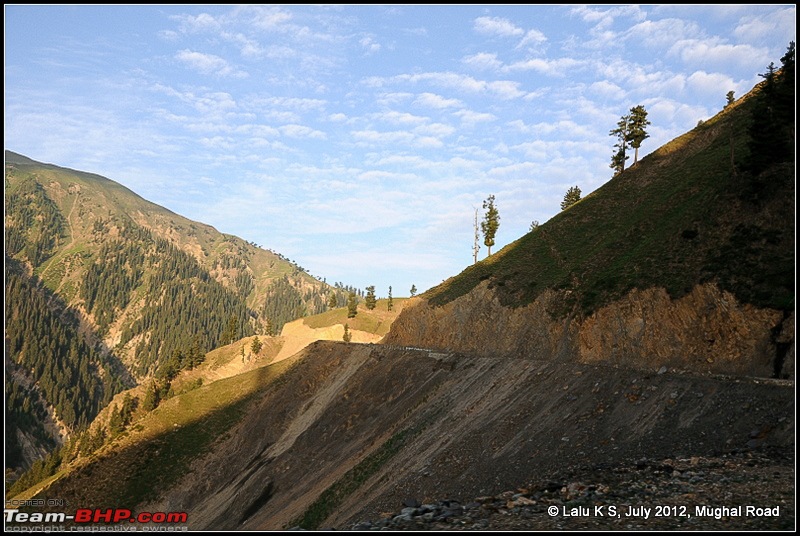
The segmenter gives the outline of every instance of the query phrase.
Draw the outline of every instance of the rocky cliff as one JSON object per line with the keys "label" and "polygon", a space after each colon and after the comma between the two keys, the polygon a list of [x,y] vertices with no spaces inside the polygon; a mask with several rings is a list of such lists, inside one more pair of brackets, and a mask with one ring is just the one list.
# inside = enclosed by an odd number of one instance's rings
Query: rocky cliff
{"label": "rocky cliff", "polygon": [[520,357],[550,360],[567,360],[628,366],[644,370],[657,370],[661,367],[710,373],[769,377],[793,375],[794,349],[793,313],[790,318],[780,311],[739,303],[735,297],[712,284],[697,285],[685,296],[674,300],[662,289],[633,290],[622,299],[605,306],[585,318],[578,314],[561,315],[565,297],[563,292],[548,290],[529,305],[515,308],[503,306],[493,290],[483,283],[467,294],[442,306],[433,306],[422,297],[408,307],[395,322],[384,340],[386,344],[446,349],[475,355]]}

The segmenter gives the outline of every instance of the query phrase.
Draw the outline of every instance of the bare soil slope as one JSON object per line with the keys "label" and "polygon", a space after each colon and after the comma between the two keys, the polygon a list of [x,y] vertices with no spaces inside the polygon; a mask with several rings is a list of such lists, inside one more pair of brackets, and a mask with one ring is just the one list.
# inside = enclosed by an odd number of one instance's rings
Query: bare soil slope
{"label": "bare soil slope", "polygon": [[596,465],[632,462],[645,458],[703,456],[739,449],[793,445],[794,425],[794,395],[793,382],[634,370],[576,363],[455,355],[414,349],[318,342],[257,403],[252,404],[241,422],[205,456],[195,462],[190,473],[173,489],[163,491],[161,500],[142,507],[154,511],[188,511],[192,529],[278,529],[299,524],[309,527],[340,526],[394,511],[405,498],[413,497],[424,503],[447,497],[469,503],[472,498],[512,489],[530,481],[557,479],[590,460]]}

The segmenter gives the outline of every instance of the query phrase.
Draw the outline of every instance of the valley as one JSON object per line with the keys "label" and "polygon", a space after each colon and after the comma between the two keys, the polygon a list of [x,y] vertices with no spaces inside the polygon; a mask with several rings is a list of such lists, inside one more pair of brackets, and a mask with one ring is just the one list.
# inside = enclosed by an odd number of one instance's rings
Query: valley
{"label": "valley", "polygon": [[[284,257],[149,203],[109,179],[41,163],[6,151],[8,269],[6,392],[14,457],[6,467],[7,499],[83,508],[186,513],[186,528],[201,531],[423,529],[520,530],[566,529],[785,530],[795,525],[795,194],[793,154],[764,159],[751,125],[768,100],[761,85],[510,244],[418,296],[346,307],[355,289],[318,280]],[[591,515],[595,508],[632,513],[624,516]],[[649,515],[656,506],[669,515]]]}

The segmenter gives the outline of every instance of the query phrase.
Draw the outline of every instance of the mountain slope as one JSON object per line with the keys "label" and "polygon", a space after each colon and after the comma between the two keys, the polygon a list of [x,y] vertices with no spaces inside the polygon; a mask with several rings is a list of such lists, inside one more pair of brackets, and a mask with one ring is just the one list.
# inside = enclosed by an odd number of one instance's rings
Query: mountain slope
{"label": "mountain slope", "polygon": [[[197,355],[243,336],[280,330],[284,323],[305,314],[323,311],[331,291],[344,300],[344,290],[332,288],[304,272],[302,268],[272,252],[173,213],[142,198],[126,188],[104,177],[38,162],[6,150],[5,203],[6,264],[18,285],[12,286],[6,304],[8,339],[12,342],[6,363],[7,377],[7,405],[13,454],[8,461],[12,468],[25,467],[71,432],[87,425],[115,393],[155,373],[174,356]],[[43,425],[52,416],[61,429]],[[30,341],[36,341],[43,350],[37,351]]]}
{"label": "mountain slope", "polygon": [[[627,171],[594,194],[484,262],[406,304],[380,345],[316,342],[267,373],[267,367],[196,389],[156,409],[150,417],[165,423],[158,435],[137,442],[135,427],[123,448],[109,447],[59,479],[24,496],[64,499],[87,507],[187,512],[189,528],[213,530],[351,527],[353,522],[397,510],[402,502],[445,503],[451,508],[535,482],[569,496],[568,475],[599,469],[619,473],[642,460],[673,458],[683,467],[696,465],[693,459],[722,453],[777,452],[785,459],[794,450],[795,414],[793,281],[786,278],[787,257],[793,255],[793,164],[777,160],[761,170],[729,167],[731,132],[735,154],[747,153],[750,121],[758,107],[748,107],[749,97]],[[173,412],[182,405],[190,411],[192,397],[219,401],[215,390],[239,381],[253,397],[221,406],[218,413]],[[655,504],[647,486],[629,495],[597,495],[569,506]],[[680,496],[690,508],[710,500],[689,486],[706,475],[687,471],[679,484]],[[794,523],[793,508],[760,522],[759,528],[784,528]],[[785,461],[781,466],[781,506],[794,495]],[[202,437],[203,450],[190,447],[203,429],[221,432],[214,442]],[[686,528],[685,518],[659,518],[659,528]],[[727,530],[748,528],[748,518],[730,516]],[[750,499],[747,482],[737,481],[737,497]],[[608,520],[610,527],[625,530],[630,519]]]}
{"label": "mountain slope", "polygon": [[[602,468],[647,458],[701,456],[759,445],[786,449],[793,441],[794,388],[791,381],[730,378],[671,373],[643,375],[635,370],[597,365],[499,357],[481,357],[370,345],[318,342],[283,363],[282,371],[263,368],[200,388],[160,406],[148,419],[162,424],[132,432],[113,449],[103,451],[37,494],[36,498],[65,498],[71,503],[97,508],[131,507],[138,511],[187,511],[189,528],[196,530],[277,530],[300,525],[306,528],[341,527],[397,509],[409,497],[426,503],[446,498],[466,504],[479,496],[513,489],[526,482],[560,481],[564,471],[591,463]],[[248,401],[219,405],[219,390],[238,384]],[[210,429],[221,434],[212,442],[204,432]]]}
{"label": "mountain slope", "polygon": [[751,188],[758,178],[730,168],[731,140],[738,168],[749,160],[750,127],[758,100],[750,93],[691,131],[661,147],[577,203],[489,258],[423,294],[435,306],[444,305],[486,281],[496,292],[504,306],[516,307],[529,304],[547,288],[573,292],[564,306],[587,315],[636,288],[663,287],[675,299],[687,294],[698,283],[713,281],[745,303],[777,309],[792,309],[794,300],[793,216],[794,168],[792,161],[778,162],[767,172],[770,189],[754,195]]}
{"label": "mountain slope", "polygon": [[497,253],[425,293],[415,307],[408,307],[387,336],[388,343],[453,349],[474,353],[496,352],[513,355],[567,356],[593,362],[607,360],[650,369],[665,365],[723,373],[790,376],[793,372],[793,351],[787,342],[794,338],[794,160],[772,160],[766,168],[753,170],[750,155],[753,144],[750,125],[758,122],[762,96],[759,87],[706,122],[658,149],[587,197]]}

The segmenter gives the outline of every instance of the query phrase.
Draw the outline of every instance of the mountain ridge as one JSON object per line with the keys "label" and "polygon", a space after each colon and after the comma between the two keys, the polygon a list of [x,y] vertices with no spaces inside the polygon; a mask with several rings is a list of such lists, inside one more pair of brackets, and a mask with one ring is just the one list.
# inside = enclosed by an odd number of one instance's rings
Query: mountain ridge
{"label": "mountain ridge", "polygon": [[[71,348],[85,343],[94,352],[89,364],[77,374],[89,385],[101,376],[108,380],[99,397],[107,401],[118,391],[154,374],[176,351],[185,353],[197,344],[207,351],[238,336],[278,332],[286,321],[325,310],[332,292],[343,306],[346,289],[333,287],[309,275],[306,271],[283,256],[184,217],[147,200],[121,184],[100,175],[42,163],[15,152],[5,150],[5,227],[7,271],[27,282],[12,288],[29,294],[6,296],[7,328],[20,343],[13,345],[6,368],[13,371],[6,389],[24,374],[28,377],[18,394],[7,395],[6,402],[19,423],[28,423],[24,434],[12,425],[10,435],[28,446],[31,455],[11,456],[11,467],[29,466],[43,449],[49,450],[91,419],[99,407],[77,420],[69,407],[80,408],[83,391],[65,395],[73,385],[44,389],[51,394],[61,392],[61,400],[47,399],[39,385],[55,386],[74,381],[51,364],[66,357]],[[43,333],[39,316],[52,314],[68,329],[56,342],[52,330]],[[53,414],[64,423],[61,435],[44,434],[44,414]],[[42,305],[35,311],[21,306],[32,301],[32,292]],[[43,340],[43,350],[32,352],[31,340]],[[111,373],[101,361],[119,362]],[[39,402],[25,405],[23,391]]]}

